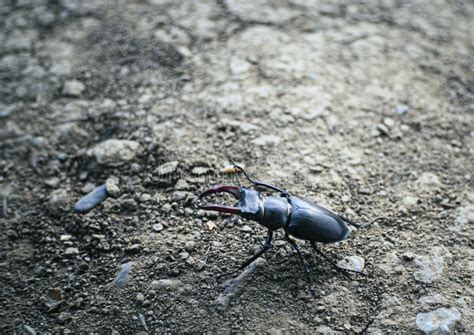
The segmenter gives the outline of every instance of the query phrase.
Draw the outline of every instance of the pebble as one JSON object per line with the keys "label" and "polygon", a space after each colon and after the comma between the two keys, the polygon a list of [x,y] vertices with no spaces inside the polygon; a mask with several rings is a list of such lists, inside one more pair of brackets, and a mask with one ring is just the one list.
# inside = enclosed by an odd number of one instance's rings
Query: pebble
{"label": "pebble", "polygon": [[425,255],[421,256],[419,255],[415,256],[414,261],[418,269],[414,274],[415,280],[424,283],[431,283],[439,278],[443,272],[445,263],[443,255],[447,255],[447,251],[441,247],[434,247],[430,255]]}
{"label": "pebble", "polygon": [[107,190],[105,185],[101,185],[77,201],[74,207],[74,212],[83,214],[88,212],[101,203],[108,197]]}
{"label": "pebble", "polygon": [[185,245],[184,249],[189,252],[193,251],[195,249],[196,245],[197,244],[193,241],[187,241],[185,244]]}
{"label": "pebble", "polygon": [[428,193],[433,192],[439,189],[442,185],[441,180],[440,182],[439,178],[436,174],[429,172],[425,172],[417,179],[416,184],[417,191],[421,193]]}
{"label": "pebble", "polygon": [[448,334],[454,332],[455,327],[457,322],[461,319],[461,315],[459,311],[455,308],[440,308],[433,311],[426,313],[418,313],[416,317],[416,325],[420,331],[426,334]]}
{"label": "pebble", "polygon": [[67,96],[78,97],[82,94],[85,89],[85,85],[81,82],[77,80],[66,81],[65,83],[62,90],[62,94]]}
{"label": "pebble", "polygon": [[37,332],[34,330],[35,329],[27,325],[24,325],[24,327],[28,334],[35,335],[36,335]]}
{"label": "pebble", "polygon": [[58,320],[62,323],[64,323],[72,318],[72,315],[70,313],[66,312],[61,312],[58,316]]}
{"label": "pebble", "polygon": [[179,254],[179,258],[182,260],[185,260],[189,258],[189,253],[187,252],[182,252]]}
{"label": "pebble", "polygon": [[164,228],[162,224],[160,223],[155,223],[157,224],[153,224],[152,229],[155,232],[159,232],[163,230]]}
{"label": "pebble", "polygon": [[130,278],[130,272],[132,268],[134,263],[132,262],[128,262],[121,265],[121,269],[118,273],[114,279],[111,284],[111,286],[114,286],[120,288],[124,287],[129,280]]}
{"label": "pebble", "polygon": [[138,142],[130,140],[109,139],[105,141],[98,144],[92,148],[87,151],[88,156],[95,157],[96,161],[100,164],[111,166],[118,166],[122,165],[131,160],[135,157],[138,152],[140,145]]}
{"label": "pebble", "polygon": [[161,165],[156,168],[153,173],[156,175],[160,176],[164,176],[172,174],[176,172],[178,168],[179,164],[179,162],[177,161],[170,161],[172,162],[168,162]]}
{"label": "pebble", "polygon": [[65,250],[64,254],[69,256],[70,255],[75,255],[79,254],[79,249],[76,247],[69,247]]}
{"label": "pebble", "polygon": [[115,178],[108,178],[106,181],[105,185],[108,196],[109,195],[115,198],[116,197],[120,194],[120,190],[116,182]]}
{"label": "pebble", "polygon": [[389,128],[393,128],[395,126],[395,122],[392,118],[388,117],[385,117],[383,120],[383,124]]}
{"label": "pebble", "polygon": [[436,293],[422,297],[418,300],[423,309],[424,308],[428,308],[433,306],[434,305],[445,304],[446,302],[445,298],[440,294],[439,293]]}
{"label": "pebble", "polygon": [[359,256],[347,256],[342,260],[337,263],[337,267],[344,269],[357,272],[361,272],[364,270],[365,264],[365,259]]}
{"label": "pebble", "polygon": [[241,230],[245,232],[252,232],[253,230],[249,225],[245,225],[241,227]]}
{"label": "pebble", "polygon": [[180,280],[176,279],[162,279],[158,280],[153,280],[150,284],[150,289],[163,289],[170,288],[175,289],[181,286],[182,284],[182,282]]}
{"label": "pebble", "polygon": [[194,167],[191,172],[193,175],[200,176],[205,175],[211,173],[213,169],[208,167]]}
{"label": "pebble", "polygon": [[136,297],[137,301],[142,302],[145,300],[145,296],[141,293],[138,293]]}
{"label": "pebble", "polygon": [[171,205],[168,203],[166,203],[160,208],[163,213],[169,213],[172,209]]}
{"label": "pebble", "polygon": [[383,124],[379,124],[378,126],[377,124],[377,130],[379,131],[379,135],[387,135],[387,137],[390,133],[390,131],[388,127]]}
{"label": "pebble", "polygon": [[470,231],[471,227],[474,223],[474,205],[467,205],[469,206],[462,207],[458,209],[458,213],[453,225],[449,229],[456,232],[460,235],[465,236],[469,236],[471,232]]}
{"label": "pebble", "polygon": [[277,144],[280,142],[280,138],[278,136],[272,135],[263,135],[253,140],[253,143],[258,146],[265,146]]}
{"label": "pebble", "polygon": [[405,196],[402,200],[403,205],[408,209],[414,209],[418,204],[418,202],[419,198],[414,196]]}
{"label": "pebble", "polygon": [[184,191],[185,190],[189,190],[190,188],[189,184],[183,179],[179,179],[175,185],[174,188],[176,190]]}
{"label": "pebble", "polygon": [[400,104],[402,105],[397,105],[395,109],[395,113],[398,115],[404,115],[408,113],[409,109],[410,108],[406,105]]}
{"label": "pebble", "polygon": [[229,65],[231,73],[234,75],[239,75],[248,72],[251,66],[251,64],[245,60],[239,58],[233,57],[230,61]]}
{"label": "pebble", "polygon": [[189,192],[183,191],[176,191],[172,193],[171,198],[172,200],[177,202],[180,201],[193,198],[193,194]]}
{"label": "pebble", "polygon": [[66,190],[61,189],[57,190],[56,190],[51,193],[47,204],[47,208],[49,213],[54,216],[58,216],[67,211],[68,209],[69,199],[68,194]]}

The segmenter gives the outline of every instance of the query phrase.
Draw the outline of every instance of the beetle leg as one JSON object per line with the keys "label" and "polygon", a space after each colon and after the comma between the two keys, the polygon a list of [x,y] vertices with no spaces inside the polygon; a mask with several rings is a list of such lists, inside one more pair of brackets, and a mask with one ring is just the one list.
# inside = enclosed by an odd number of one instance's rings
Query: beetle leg
{"label": "beetle leg", "polygon": [[303,265],[308,281],[310,285],[310,290],[313,296],[315,296],[314,285],[313,278],[312,278],[310,270],[298,246],[295,241],[294,241],[289,237],[288,233],[285,232],[285,239],[292,247],[296,252],[298,255],[300,260]]}
{"label": "beetle leg", "polygon": [[218,279],[224,276],[226,276],[234,273],[245,268],[258,258],[260,257],[270,249],[273,233],[273,231],[269,230],[265,239],[265,241],[262,249],[255,254],[241,265],[240,267],[235,270],[231,271],[221,274],[217,277]]}
{"label": "beetle leg", "polygon": [[327,260],[331,265],[332,267],[342,274],[348,279],[352,280],[352,278],[345,272],[351,270],[347,270],[339,268],[335,262],[333,261],[327,256],[319,249],[314,241],[310,241],[311,245],[316,253],[317,253]]}

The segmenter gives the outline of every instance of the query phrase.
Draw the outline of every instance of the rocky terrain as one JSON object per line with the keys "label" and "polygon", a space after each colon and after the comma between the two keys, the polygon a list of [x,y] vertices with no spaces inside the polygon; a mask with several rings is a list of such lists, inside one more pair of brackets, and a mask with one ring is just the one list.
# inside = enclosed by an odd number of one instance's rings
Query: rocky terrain
{"label": "rocky terrain", "polygon": [[[205,0],[199,1],[146,0],[137,1],[9,0],[0,3],[0,192],[2,203],[0,214],[0,329],[2,333],[132,333],[147,332],[288,333],[473,333],[473,252],[474,194],[472,185],[474,130],[474,72],[473,37],[474,3],[468,0],[404,1]],[[213,183],[233,183],[219,171],[229,163],[227,154],[246,166],[251,175],[286,188],[292,193],[317,202],[362,224],[372,223],[367,229],[352,229],[348,240],[320,248],[337,262],[349,257],[363,263],[363,273],[344,277],[311,251],[309,243],[298,241],[314,275],[315,295],[311,294],[301,264],[279,231],[268,255],[234,276],[217,277],[234,268],[260,248],[266,231],[255,223],[230,216],[202,212],[193,207],[194,195]]]}

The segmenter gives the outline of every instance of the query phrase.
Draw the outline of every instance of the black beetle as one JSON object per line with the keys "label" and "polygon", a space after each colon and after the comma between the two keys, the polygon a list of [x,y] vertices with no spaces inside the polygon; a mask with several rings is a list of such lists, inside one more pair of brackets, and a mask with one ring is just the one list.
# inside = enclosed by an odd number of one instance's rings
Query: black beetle
{"label": "black beetle", "polygon": [[[201,209],[240,215],[243,218],[255,221],[266,227],[268,231],[263,248],[238,268],[242,269],[269,250],[274,230],[284,229],[286,239],[297,253],[303,265],[311,285],[312,281],[308,267],[296,243],[290,236],[309,241],[315,251],[326,259],[334,268],[348,277],[335,263],[317,248],[316,242],[331,243],[346,240],[349,234],[348,224],[359,228],[363,227],[340,215],[334,213],[317,204],[303,200],[298,197],[290,195],[287,191],[275,186],[253,179],[239,166],[234,164],[236,171],[242,172],[252,184],[279,192],[281,196],[274,196],[262,197],[258,191],[240,186],[224,185],[214,186],[199,194],[196,199],[196,206]],[[204,197],[223,192],[231,194],[239,201],[233,206],[229,206],[214,204],[202,204],[201,201]],[[232,271],[223,275],[236,272]]]}

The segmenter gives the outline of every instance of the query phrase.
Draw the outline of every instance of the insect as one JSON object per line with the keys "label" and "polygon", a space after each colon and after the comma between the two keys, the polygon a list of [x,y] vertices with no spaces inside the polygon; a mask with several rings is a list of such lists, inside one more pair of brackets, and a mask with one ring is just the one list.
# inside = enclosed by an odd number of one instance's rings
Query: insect
{"label": "insect", "polygon": [[[344,270],[339,267],[317,247],[316,242],[333,243],[347,239],[349,234],[348,224],[358,228],[364,227],[328,210],[315,203],[306,201],[298,197],[289,194],[286,190],[270,184],[256,180],[248,175],[244,169],[234,163],[234,172],[242,172],[247,179],[255,186],[266,188],[279,193],[279,196],[263,196],[256,190],[242,186],[224,185],[216,185],[200,193],[196,199],[196,206],[201,209],[225,213],[236,214],[246,219],[255,221],[268,229],[263,248],[242,264],[237,270],[222,274],[220,277],[243,269],[270,249],[274,230],[283,229],[285,239],[297,253],[310,283],[312,289],[313,283],[308,266],[302,255],[299,247],[291,237],[309,241],[314,251],[325,259],[338,271],[350,278]],[[234,206],[215,204],[203,204],[202,200],[209,195],[227,193],[233,196],[237,201]]]}

